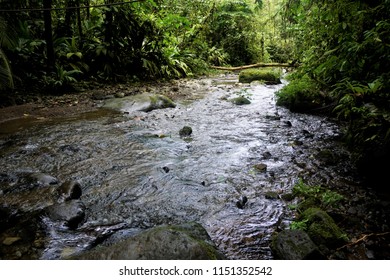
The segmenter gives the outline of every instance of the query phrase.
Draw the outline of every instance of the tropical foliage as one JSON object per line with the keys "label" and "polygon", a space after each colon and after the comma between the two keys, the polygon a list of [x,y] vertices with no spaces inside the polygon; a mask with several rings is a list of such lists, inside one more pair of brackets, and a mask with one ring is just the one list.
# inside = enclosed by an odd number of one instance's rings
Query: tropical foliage
{"label": "tropical foliage", "polygon": [[[332,99],[334,114],[348,123],[347,140],[352,146],[361,148],[364,154],[371,153],[375,150],[388,158],[390,147],[390,23],[389,15],[390,11],[390,0],[364,1],[338,0],[327,1],[299,0],[286,0],[284,8],[285,27],[283,31],[293,45],[293,53],[301,65],[295,77],[296,81],[292,82],[289,87],[294,87],[310,78],[322,90],[328,93],[328,98]],[[294,102],[302,96],[302,91],[298,91],[297,97],[278,95],[283,100],[289,99]],[[284,92],[292,92],[287,87]]]}
{"label": "tropical foliage", "polygon": [[69,90],[76,81],[82,79],[94,79],[112,81],[164,78],[175,78],[205,73],[208,69],[208,65],[255,63],[264,59],[259,49],[262,45],[259,31],[263,30],[258,19],[264,1],[236,0],[191,1],[177,0],[39,0],[19,1],[1,0],[0,5],[1,14],[0,27],[0,78],[2,82],[2,88],[13,86],[13,80],[16,86],[31,89],[45,89],[52,91]]}

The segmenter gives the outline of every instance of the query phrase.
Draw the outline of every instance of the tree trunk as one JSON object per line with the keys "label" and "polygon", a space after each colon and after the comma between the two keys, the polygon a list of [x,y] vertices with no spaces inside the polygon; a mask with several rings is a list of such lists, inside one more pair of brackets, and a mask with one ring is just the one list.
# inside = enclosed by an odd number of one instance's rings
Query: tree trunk
{"label": "tree trunk", "polygon": [[[74,11],[71,9],[67,9],[65,12],[65,17],[64,22],[58,35],[60,36],[58,37],[72,37],[72,29],[71,27],[72,19]],[[66,2],[66,6],[67,8],[75,6],[74,5],[74,0],[67,0]]]}
{"label": "tree trunk", "polygon": [[55,63],[55,57],[53,41],[52,22],[51,12],[52,4],[52,0],[43,0],[44,16],[44,25],[45,29],[44,31],[44,35],[46,43],[47,53],[47,65],[50,70],[54,69]]}
{"label": "tree trunk", "polygon": [[77,12],[76,10],[77,16],[77,21],[79,37],[79,44],[80,50],[82,47],[83,39],[82,24],[81,15],[80,4],[80,0],[78,0],[76,6],[77,4]]}
{"label": "tree trunk", "polygon": [[259,63],[255,64],[236,67],[225,67],[215,66],[211,66],[211,68],[219,70],[233,71],[237,71],[251,68],[268,67],[296,67],[296,65],[294,65],[286,63]]}
{"label": "tree trunk", "polygon": [[90,1],[88,0],[84,0],[84,5],[89,8],[86,8],[86,17],[89,21],[90,17],[90,10],[89,5],[90,7]]}
{"label": "tree trunk", "polygon": [[[105,42],[111,44],[112,42],[113,34],[112,30],[113,26],[113,16],[112,7],[110,6],[108,6],[108,8],[106,12],[105,13]],[[113,3],[113,0],[106,0],[106,4],[110,4]]]}

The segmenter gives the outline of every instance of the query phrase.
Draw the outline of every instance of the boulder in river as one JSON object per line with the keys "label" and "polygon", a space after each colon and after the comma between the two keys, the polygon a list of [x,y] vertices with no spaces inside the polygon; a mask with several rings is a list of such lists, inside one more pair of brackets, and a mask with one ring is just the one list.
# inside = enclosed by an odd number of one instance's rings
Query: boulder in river
{"label": "boulder in river", "polygon": [[46,215],[51,219],[57,221],[63,221],[65,225],[71,229],[75,229],[81,223],[85,216],[85,206],[82,201],[76,200],[71,200],[60,204],[56,204],[48,207],[45,210]]}
{"label": "boulder in river", "polygon": [[113,98],[106,101],[103,107],[110,109],[117,110],[128,113],[139,112],[149,112],[153,110],[168,108],[175,108],[176,104],[169,98],[163,95],[157,94],[136,94],[138,95],[133,95],[122,98]]}
{"label": "boulder in river", "polygon": [[185,126],[181,129],[180,129],[179,133],[180,137],[189,137],[192,133],[193,132],[191,127],[189,126]]}
{"label": "boulder in river", "polygon": [[169,98],[163,95],[151,95],[150,97],[149,95],[150,101],[150,105],[145,109],[142,111],[148,112],[152,111],[152,110],[168,108],[175,108],[176,106],[176,104]]}
{"label": "boulder in river", "polygon": [[59,186],[57,190],[61,200],[61,198],[65,200],[79,199],[81,197],[82,193],[81,187],[79,183],[75,181],[65,181],[60,187]]}
{"label": "boulder in river", "polygon": [[83,254],[75,257],[75,259],[93,260],[179,260],[224,259],[224,257],[216,248],[205,229],[199,223],[187,223],[187,224],[168,226],[159,226],[146,231],[108,247],[99,247]]}
{"label": "boulder in river", "polygon": [[243,96],[239,96],[239,97],[234,98],[230,100],[233,104],[238,105],[244,105],[251,104],[251,101],[247,98]]}
{"label": "boulder in river", "polygon": [[277,234],[272,243],[271,247],[274,254],[277,259],[290,260],[301,260],[320,259],[324,259],[324,256],[320,252],[317,246],[310,238],[307,233],[301,230],[284,230]]}

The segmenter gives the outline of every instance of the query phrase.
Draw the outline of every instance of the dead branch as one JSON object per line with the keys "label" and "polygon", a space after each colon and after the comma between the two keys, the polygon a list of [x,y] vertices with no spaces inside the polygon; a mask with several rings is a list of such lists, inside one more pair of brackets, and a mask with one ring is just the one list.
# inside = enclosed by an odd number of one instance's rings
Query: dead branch
{"label": "dead branch", "polygon": [[297,67],[294,65],[292,65],[288,63],[256,63],[258,64],[247,65],[235,67],[227,67],[215,66],[211,66],[211,68],[219,70],[233,71],[237,71],[251,68],[270,67]]}
{"label": "dead branch", "polygon": [[337,251],[344,249],[344,248],[356,245],[364,241],[370,237],[375,236],[373,237],[378,237],[388,235],[390,234],[390,232],[386,232],[382,233],[377,233],[365,234],[361,237],[358,239],[343,246],[339,248],[337,248]]}

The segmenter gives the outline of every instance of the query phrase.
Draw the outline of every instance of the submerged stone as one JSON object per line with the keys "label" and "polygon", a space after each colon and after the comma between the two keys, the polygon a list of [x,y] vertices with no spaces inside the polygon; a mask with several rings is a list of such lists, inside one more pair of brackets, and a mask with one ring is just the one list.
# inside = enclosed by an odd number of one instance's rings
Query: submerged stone
{"label": "submerged stone", "polygon": [[261,172],[266,172],[267,170],[267,165],[262,163],[258,163],[260,164],[255,164],[253,167],[256,171]]}
{"label": "submerged stone", "polygon": [[179,133],[180,137],[189,137],[192,133],[193,132],[191,127],[187,126],[185,126],[181,129],[180,129]]}
{"label": "submerged stone", "polygon": [[216,248],[205,229],[199,223],[189,223],[185,224],[172,226],[159,226],[143,232],[137,235],[108,247],[100,247],[75,257],[75,259],[94,260],[191,260],[224,259],[224,257]]}
{"label": "submerged stone", "polygon": [[272,200],[279,199],[279,194],[277,192],[271,191],[269,191],[265,193],[265,198],[268,199]]}
{"label": "submerged stone", "polygon": [[244,105],[251,104],[251,101],[245,97],[241,96],[234,98],[230,100],[233,104],[238,105]]}

